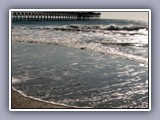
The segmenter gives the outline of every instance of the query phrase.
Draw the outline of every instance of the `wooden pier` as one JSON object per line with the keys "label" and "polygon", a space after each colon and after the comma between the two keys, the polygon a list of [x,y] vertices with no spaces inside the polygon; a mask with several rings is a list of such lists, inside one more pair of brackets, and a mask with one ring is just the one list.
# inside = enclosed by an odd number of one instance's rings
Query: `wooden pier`
{"label": "wooden pier", "polygon": [[92,12],[41,12],[35,11],[33,12],[29,11],[25,11],[21,12],[19,11],[17,12],[12,12],[12,21],[54,21],[69,20],[96,20],[100,19],[100,15],[101,15],[100,13]]}

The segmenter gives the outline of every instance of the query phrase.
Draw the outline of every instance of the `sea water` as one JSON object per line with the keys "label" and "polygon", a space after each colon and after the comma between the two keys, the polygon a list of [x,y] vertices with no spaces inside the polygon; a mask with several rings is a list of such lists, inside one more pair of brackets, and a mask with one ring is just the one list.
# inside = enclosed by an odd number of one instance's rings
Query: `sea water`
{"label": "sea water", "polygon": [[75,21],[68,21],[22,22],[12,22],[12,87],[22,92],[26,95],[46,101],[80,107],[99,108],[148,108],[148,30],[148,23],[144,21],[118,20],[105,19],[103,20]]}

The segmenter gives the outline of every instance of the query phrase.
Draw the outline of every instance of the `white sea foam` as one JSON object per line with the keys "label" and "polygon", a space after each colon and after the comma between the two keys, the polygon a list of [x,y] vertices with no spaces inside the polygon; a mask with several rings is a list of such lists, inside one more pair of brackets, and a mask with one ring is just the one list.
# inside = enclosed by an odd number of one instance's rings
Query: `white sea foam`
{"label": "white sea foam", "polygon": [[28,74],[23,74],[25,75],[21,75],[14,77],[12,77],[12,84],[16,84],[30,80],[30,76],[29,78]]}
{"label": "white sea foam", "polygon": [[14,84],[22,82],[23,81],[17,78],[12,77],[12,83]]}
{"label": "white sea foam", "polygon": [[77,43],[75,40],[75,42],[71,40],[55,40],[57,39],[50,41],[52,40],[34,39],[20,38],[16,39],[18,38],[13,38],[14,41],[22,42],[35,43],[50,44],[62,45],[63,46],[76,48],[85,49],[91,50],[96,52],[100,52],[106,54],[115,55],[120,57],[124,57],[130,60],[136,61],[144,64],[148,64],[148,59],[144,57],[130,54],[122,52],[110,47],[107,47],[103,46],[99,43],[88,43],[90,44],[86,43],[88,44],[84,43]]}

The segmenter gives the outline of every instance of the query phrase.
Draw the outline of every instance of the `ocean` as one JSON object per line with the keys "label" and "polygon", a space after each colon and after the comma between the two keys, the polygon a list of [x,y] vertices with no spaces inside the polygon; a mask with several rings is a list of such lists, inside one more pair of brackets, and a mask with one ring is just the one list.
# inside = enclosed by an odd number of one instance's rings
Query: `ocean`
{"label": "ocean", "polygon": [[148,108],[149,95],[148,92],[148,42],[148,22],[144,21],[126,20],[103,19],[101,20],[71,21],[46,21],[32,22],[30,21],[12,22],[12,64],[12,87],[24,94],[40,100],[73,106],[80,108],[102,108],[106,109],[125,108]]}

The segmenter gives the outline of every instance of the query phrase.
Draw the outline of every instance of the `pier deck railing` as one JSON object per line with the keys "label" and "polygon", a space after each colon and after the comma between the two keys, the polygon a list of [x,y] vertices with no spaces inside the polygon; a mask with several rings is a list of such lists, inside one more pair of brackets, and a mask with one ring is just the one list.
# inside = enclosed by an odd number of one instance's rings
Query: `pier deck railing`
{"label": "pier deck railing", "polygon": [[32,12],[28,11],[30,12],[26,11],[28,12],[22,11],[24,12],[17,11],[19,12],[12,12],[12,21],[53,21],[58,20],[56,21],[63,20],[95,20],[100,19],[100,15],[101,15],[100,13],[90,12]]}

